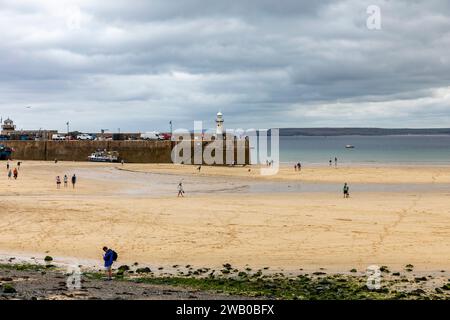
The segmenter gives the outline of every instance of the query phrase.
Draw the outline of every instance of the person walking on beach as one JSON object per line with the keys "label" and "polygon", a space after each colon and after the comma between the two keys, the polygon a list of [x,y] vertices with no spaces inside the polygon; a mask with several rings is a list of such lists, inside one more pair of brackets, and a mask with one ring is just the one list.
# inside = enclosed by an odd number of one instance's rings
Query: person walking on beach
{"label": "person walking on beach", "polygon": [[71,182],[72,182],[73,189],[75,189],[75,185],[77,181],[77,178],[75,174],[72,176]]}
{"label": "person walking on beach", "polygon": [[335,166],[336,168],[338,164],[338,160],[336,156],[335,158]]}
{"label": "person walking on beach", "polygon": [[64,188],[67,188],[68,186],[68,177],[66,174],[63,179],[64,181]]}
{"label": "person walking on beach", "polygon": [[112,266],[115,260],[116,262],[117,258],[117,253],[113,250],[105,246],[104,248],[103,246],[103,250],[105,253],[103,256],[105,270],[107,275],[107,279],[108,281],[112,280]]}
{"label": "person walking on beach", "polygon": [[10,164],[8,160],[7,165],[7,170],[11,169],[10,168]]}
{"label": "person walking on beach", "polygon": [[184,197],[184,191],[182,182],[180,182],[178,186],[178,197]]}
{"label": "person walking on beach", "polygon": [[61,181],[60,176],[57,176],[56,179],[57,189],[60,189],[61,183]]}
{"label": "person walking on beach", "polygon": [[13,175],[15,180],[17,180],[18,176],[18,172],[17,168],[14,168]]}
{"label": "person walking on beach", "polygon": [[11,180],[12,176],[12,171],[13,170],[9,169],[8,174],[8,179]]}
{"label": "person walking on beach", "polygon": [[17,164],[18,169],[20,169],[21,164],[20,160]]}
{"label": "person walking on beach", "polygon": [[299,173],[301,170],[302,166],[300,162],[298,162],[297,166]]}
{"label": "person walking on beach", "polygon": [[332,159],[330,159],[329,161],[329,165],[331,168],[332,164]]}
{"label": "person walking on beach", "polygon": [[343,189],[344,198],[349,198],[349,187],[347,183],[345,183]]}

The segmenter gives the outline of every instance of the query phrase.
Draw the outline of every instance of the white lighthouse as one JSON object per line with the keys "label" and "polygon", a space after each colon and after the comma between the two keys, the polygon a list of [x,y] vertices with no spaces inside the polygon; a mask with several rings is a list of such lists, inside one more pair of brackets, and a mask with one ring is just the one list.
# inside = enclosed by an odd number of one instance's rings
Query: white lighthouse
{"label": "white lighthouse", "polygon": [[216,122],[216,135],[219,136],[224,134],[224,123],[223,114],[220,112],[217,113]]}

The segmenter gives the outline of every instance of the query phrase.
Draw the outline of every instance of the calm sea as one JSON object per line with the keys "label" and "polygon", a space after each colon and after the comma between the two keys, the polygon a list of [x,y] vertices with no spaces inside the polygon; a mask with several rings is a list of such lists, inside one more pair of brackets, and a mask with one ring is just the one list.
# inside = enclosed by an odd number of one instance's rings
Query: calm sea
{"label": "calm sea", "polygon": [[[327,164],[330,159],[337,157],[340,163],[368,164],[372,163],[389,164],[393,163],[400,164],[450,164],[450,135],[431,135],[427,136],[411,135],[405,136],[343,136],[321,137],[294,136],[292,137],[280,137],[280,161],[283,163],[294,163],[298,161],[314,164]],[[354,145],[355,149],[346,149],[346,145]]]}

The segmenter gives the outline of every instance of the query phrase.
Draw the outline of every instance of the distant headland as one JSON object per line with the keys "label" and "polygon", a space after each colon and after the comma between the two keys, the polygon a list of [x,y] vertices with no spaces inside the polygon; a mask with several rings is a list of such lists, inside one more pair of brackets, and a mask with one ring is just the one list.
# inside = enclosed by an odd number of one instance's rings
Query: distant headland
{"label": "distant headland", "polygon": [[389,135],[450,135],[450,128],[422,128],[418,129],[400,128],[393,129],[385,128],[338,128],[325,127],[321,128],[280,128],[280,136],[333,136],[356,135],[372,136]]}

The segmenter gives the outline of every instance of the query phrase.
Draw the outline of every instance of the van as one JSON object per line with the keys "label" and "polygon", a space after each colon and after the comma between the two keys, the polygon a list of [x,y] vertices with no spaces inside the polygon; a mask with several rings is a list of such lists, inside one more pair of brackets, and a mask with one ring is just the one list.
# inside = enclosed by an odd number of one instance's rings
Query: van
{"label": "van", "polygon": [[67,140],[66,139],[66,137],[64,135],[60,134],[53,134],[52,136],[52,140],[57,141]]}

